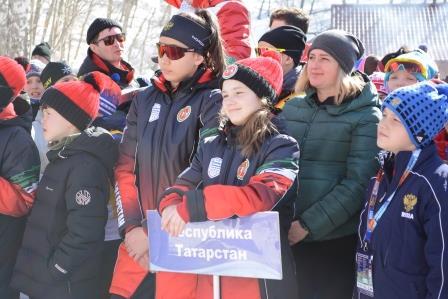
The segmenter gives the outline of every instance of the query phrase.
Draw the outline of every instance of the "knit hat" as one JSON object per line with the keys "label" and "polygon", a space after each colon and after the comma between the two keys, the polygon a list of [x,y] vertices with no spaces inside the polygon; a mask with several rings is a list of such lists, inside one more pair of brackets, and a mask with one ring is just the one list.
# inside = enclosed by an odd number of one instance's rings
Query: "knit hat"
{"label": "knit hat", "polygon": [[26,79],[25,72],[22,66],[12,59],[8,57],[4,56],[0,56],[0,111],[13,101],[14,98],[18,96],[21,91],[22,91],[26,84]]}
{"label": "knit hat", "polygon": [[111,19],[107,18],[96,18],[89,27],[87,31],[86,43],[90,45],[98,34],[105,29],[109,29],[115,27],[119,28],[121,31],[122,29],[121,25],[117,22]]}
{"label": "knit hat", "polygon": [[41,74],[46,65],[42,62],[36,59],[32,59],[30,62],[30,66],[28,71],[26,73],[26,77],[27,79],[34,76],[40,77]]}
{"label": "knit hat", "polygon": [[384,95],[388,94],[387,93],[387,91],[385,87],[384,86],[384,80],[385,74],[382,72],[374,72],[368,77],[375,86],[378,92]]}
{"label": "knit hat", "polygon": [[383,103],[382,109],[387,108],[394,112],[400,119],[413,143],[417,148],[421,148],[431,143],[432,139],[436,136],[448,121],[448,84],[434,85],[426,80],[420,83],[396,89],[387,96]]}
{"label": "knit hat", "polygon": [[364,53],[364,45],[358,38],[351,34],[341,30],[328,30],[315,37],[312,43],[309,53],[315,49],[320,49],[331,55],[339,64],[345,73],[349,74],[352,70],[356,61],[362,57]]}
{"label": "knit hat", "polygon": [[72,70],[68,65],[63,62],[49,62],[42,71],[40,78],[42,82],[44,89],[46,89],[51,86],[55,84],[58,80],[68,75],[74,75],[73,71]]}
{"label": "knit hat", "polygon": [[51,49],[50,45],[46,42],[43,42],[37,45],[36,46],[32,52],[32,56],[36,55],[41,56],[45,58],[49,61],[51,61]]}
{"label": "knit hat", "polygon": [[287,25],[285,26],[278,27],[267,32],[259,39],[259,42],[263,41],[268,43],[277,48],[286,49],[285,54],[289,56],[294,60],[294,64],[297,65],[299,64],[302,53],[305,47],[306,41],[306,36],[304,32],[299,28],[294,26]]}
{"label": "knit hat", "polygon": [[399,66],[398,70],[408,71],[410,65],[414,65],[418,71],[413,70],[409,70],[416,78],[419,81],[429,80],[433,78],[438,72],[438,68],[436,64],[427,53],[419,49],[398,56],[389,60],[385,66],[385,84],[389,79],[391,74],[396,71],[391,67],[398,64]]}
{"label": "knit hat", "polygon": [[111,79],[106,75],[99,72],[93,72],[84,76],[80,81],[60,82],[49,88],[45,91],[41,99],[41,105],[44,106],[46,105],[54,109],[66,119],[81,131],[85,130],[97,116],[98,114],[100,99],[100,93],[103,91],[106,79]]}
{"label": "knit hat", "polygon": [[259,98],[266,98],[272,107],[276,104],[277,98],[281,91],[283,80],[283,72],[280,63],[281,58],[280,54],[274,51],[267,51],[261,57],[243,59],[227,67],[222,76],[223,80],[221,83],[221,88],[224,80],[232,79],[240,81],[250,88]]}

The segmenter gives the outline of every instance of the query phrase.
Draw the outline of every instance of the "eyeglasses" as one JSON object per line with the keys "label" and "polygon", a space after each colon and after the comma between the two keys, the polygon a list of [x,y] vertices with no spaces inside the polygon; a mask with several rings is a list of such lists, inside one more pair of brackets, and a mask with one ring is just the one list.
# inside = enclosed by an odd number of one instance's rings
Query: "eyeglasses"
{"label": "eyeglasses", "polygon": [[97,44],[101,41],[103,41],[106,46],[110,46],[114,44],[115,40],[116,40],[120,43],[122,43],[126,41],[125,33],[121,33],[119,34],[111,35],[98,40],[96,43]]}
{"label": "eyeglasses", "polygon": [[173,45],[169,45],[158,43],[156,43],[156,45],[158,53],[159,58],[161,58],[166,54],[167,57],[171,60],[177,60],[183,58],[187,52],[195,52],[195,49],[188,48],[184,48]]}
{"label": "eyeglasses", "polygon": [[404,62],[392,62],[392,63],[388,65],[386,72],[393,72],[402,71],[406,71],[410,73],[424,73],[422,68],[421,66],[414,63]]}

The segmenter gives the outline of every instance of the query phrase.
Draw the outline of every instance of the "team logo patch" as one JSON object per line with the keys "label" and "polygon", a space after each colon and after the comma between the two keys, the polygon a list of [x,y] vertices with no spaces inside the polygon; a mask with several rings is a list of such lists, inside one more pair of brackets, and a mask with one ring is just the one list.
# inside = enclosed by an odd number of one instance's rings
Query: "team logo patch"
{"label": "team logo patch", "polygon": [[163,27],[163,31],[168,31],[172,29],[174,25],[174,23],[170,21],[171,22],[169,22]]}
{"label": "team logo patch", "polygon": [[159,119],[159,117],[161,109],[161,105],[157,103],[156,102],[153,106],[148,122],[152,122],[158,119]]}
{"label": "team logo patch", "polygon": [[246,160],[242,162],[240,166],[238,167],[237,172],[237,179],[242,180],[243,180],[244,176],[245,176],[250,165],[250,163],[248,159],[246,159]]}
{"label": "team logo patch", "polygon": [[182,122],[184,121],[190,116],[191,112],[191,106],[186,106],[179,111],[177,115],[177,120],[178,122]]}
{"label": "team logo patch", "polygon": [[91,200],[91,196],[89,192],[86,190],[81,190],[76,193],[76,202],[79,206],[80,205],[84,206],[89,204]]}
{"label": "team logo patch", "polygon": [[414,207],[417,203],[418,199],[417,198],[414,194],[406,194],[403,198],[404,210],[401,214],[401,217],[409,219],[414,219],[414,215],[410,212],[414,209]]}
{"label": "team logo patch", "polygon": [[235,64],[228,66],[222,75],[223,79],[229,79],[233,77],[237,72],[238,70],[238,66]]}
{"label": "team logo patch", "polygon": [[222,163],[222,159],[218,157],[215,157],[211,159],[210,162],[208,169],[208,175],[210,178],[214,178],[218,176],[220,173]]}
{"label": "team logo patch", "polygon": [[401,103],[401,99],[397,98],[395,98],[392,100],[391,101],[392,106],[396,107],[397,106]]}

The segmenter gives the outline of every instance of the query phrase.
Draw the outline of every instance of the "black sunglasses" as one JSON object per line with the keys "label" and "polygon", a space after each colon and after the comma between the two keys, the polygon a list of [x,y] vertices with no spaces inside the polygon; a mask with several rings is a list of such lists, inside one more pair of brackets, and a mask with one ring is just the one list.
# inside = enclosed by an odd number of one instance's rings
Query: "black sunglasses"
{"label": "black sunglasses", "polygon": [[114,44],[115,40],[116,40],[120,43],[124,42],[126,40],[125,33],[121,33],[119,34],[111,35],[98,40],[96,43],[97,44],[101,41],[103,41],[106,46],[110,46]]}

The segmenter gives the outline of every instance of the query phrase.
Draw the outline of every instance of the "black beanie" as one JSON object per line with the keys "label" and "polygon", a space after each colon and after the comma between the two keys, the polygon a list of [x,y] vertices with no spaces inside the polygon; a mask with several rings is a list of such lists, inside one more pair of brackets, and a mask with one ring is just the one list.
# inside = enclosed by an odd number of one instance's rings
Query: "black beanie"
{"label": "black beanie", "polygon": [[352,70],[357,60],[361,58],[364,53],[364,46],[358,38],[351,34],[341,30],[328,30],[315,37],[310,48],[309,53],[315,49],[320,49],[331,55],[339,64],[345,73],[349,74]]}
{"label": "black beanie", "polygon": [[42,72],[40,76],[41,81],[44,87],[44,89],[46,89],[53,85],[60,79],[68,75],[74,75],[72,69],[68,65],[63,62],[49,62],[45,67],[42,71]]}
{"label": "black beanie", "polygon": [[295,65],[299,64],[302,53],[305,47],[306,41],[306,36],[304,32],[299,28],[294,26],[286,25],[284,26],[278,27],[267,32],[259,39],[259,42],[263,41],[268,43],[277,48],[286,49],[285,54],[291,57],[294,61]]}
{"label": "black beanie", "polygon": [[96,18],[89,27],[87,31],[87,36],[86,38],[87,44],[91,44],[93,40],[102,30],[111,28],[116,27],[122,30],[122,29],[121,25],[117,22],[111,19],[105,18]]}
{"label": "black beanie", "polygon": [[43,42],[37,45],[36,46],[32,52],[32,56],[36,55],[41,56],[45,58],[49,61],[51,61],[51,49],[50,45],[46,42]]}

